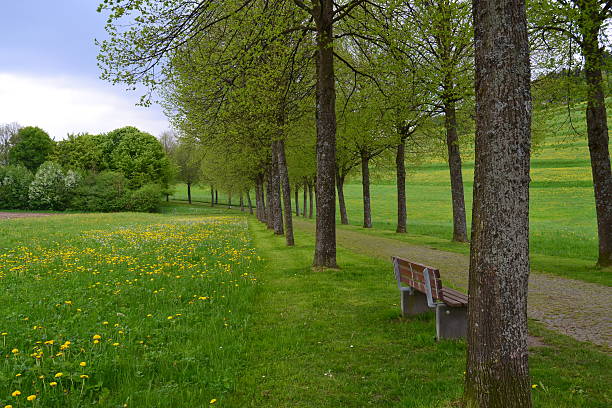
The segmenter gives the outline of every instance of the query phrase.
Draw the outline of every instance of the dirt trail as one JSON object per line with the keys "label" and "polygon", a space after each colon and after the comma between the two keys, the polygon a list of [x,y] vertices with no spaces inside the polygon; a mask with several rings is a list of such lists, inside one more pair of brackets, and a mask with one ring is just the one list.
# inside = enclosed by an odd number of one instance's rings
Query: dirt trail
{"label": "dirt trail", "polygon": [[34,217],[41,217],[54,215],[50,213],[22,213],[4,212],[0,212],[0,220],[5,219],[25,218]]}
{"label": "dirt trail", "polygon": [[[605,286],[539,273],[532,273],[529,282],[529,302],[528,311],[529,317],[541,322],[551,329],[573,337],[578,340],[590,342],[612,348],[612,316],[610,304],[612,297],[612,289]],[[466,292],[468,283],[469,258],[464,255],[414,245],[392,239],[341,229],[337,229],[338,244],[356,252],[387,260],[393,255],[405,257],[413,261],[437,267],[441,272],[442,281]],[[303,230],[314,232],[314,223],[294,218],[294,225]]]}

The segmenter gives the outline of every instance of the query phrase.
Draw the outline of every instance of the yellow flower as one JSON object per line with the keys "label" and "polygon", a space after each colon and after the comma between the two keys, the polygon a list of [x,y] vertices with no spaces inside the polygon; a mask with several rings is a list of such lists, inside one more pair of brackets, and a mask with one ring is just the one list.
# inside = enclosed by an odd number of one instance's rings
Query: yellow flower
{"label": "yellow flower", "polygon": [[2,332],[1,334],[2,336],[6,336],[9,334],[6,332]]}
{"label": "yellow flower", "polygon": [[79,376],[81,377],[79,378],[84,379],[88,379],[89,377],[88,375],[84,374]]}
{"label": "yellow flower", "polygon": [[93,336],[94,341],[95,340],[97,340],[101,339],[101,336],[97,334]]}
{"label": "yellow flower", "polygon": [[14,354],[20,353],[18,352],[20,351],[16,348],[15,348],[10,351]]}
{"label": "yellow flower", "polygon": [[53,387],[57,386],[57,382],[51,382],[48,384],[52,387]]}
{"label": "yellow flower", "polygon": [[13,408],[13,406],[11,405],[7,405],[3,408]]}
{"label": "yellow flower", "polygon": [[210,404],[215,404],[217,401],[217,399],[212,399],[210,402]]}
{"label": "yellow flower", "polygon": [[59,373],[56,373],[54,377],[57,378],[59,378],[63,376],[63,373],[61,372],[57,372]]}
{"label": "yellow flower", "polygon": [[27,400],[30,401],[34,401],[37,397],[36,395],[31,395],[27,397]]}
{"label": "yellow flower", "polygon": [[96,340],[93,341],[94,344],[98,344],[100,341],[96,339]]}
{"label": "yellow flower", "polygon": [[21,391],[17,390],[15,391],[11,394],[13,397],[17,397],[21,395]]}
{"label": "yellow flower", "polygon": [[85,362],[80,362],[80,364],[78,364],[82,367],[84,367],[88,364]]}
{"label": "yellow flower", "polygon": [[111,346],[115,346],[116,347],[120,345],[121,344],[116,342],[111,344],[113,345]]}
{"label": "yellow flower", "polygon": [[169,320],[171,320],[175,317],[173,316],[168,316],[167,319]]}
{"label": "yellow flower", "polygon": [[532,387],[532,389],[536,389],[538,386],[538,384],[533,384]]}
{"label": "yellow flower", "polygon": [[23,374],[19,373],[14,376],[18,377],[23,376],[21,375]]}

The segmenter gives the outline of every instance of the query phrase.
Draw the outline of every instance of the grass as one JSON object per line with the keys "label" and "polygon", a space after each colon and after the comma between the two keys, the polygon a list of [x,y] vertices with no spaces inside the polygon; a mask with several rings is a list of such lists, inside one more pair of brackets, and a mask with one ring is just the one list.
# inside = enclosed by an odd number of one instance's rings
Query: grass
{"label": "grass", "polygon": [[[298,230],[296,248],[286,248],[283,237],[275,237],[252,217],[237,216],[235,212],[202,206],[166,205],[162,214],[60,215],[53,217],[4,221],[0,223],[0,280],[5,301],[0,302],[1,353],[5,357],[0,364],[0,406],[27,407],[203,407],[208,405],[230,407],[454,407],[461,398],[466,347],[463,341],[434,342],[435,322],[432,313],[409,319],[400,318],[397,289],[387,262],[338,249],[342,270],[315,272],[310,268],[314,244],[312,235]],[[612,402],[608,391],[612,369],[610,357],[591,345],[560,336],[533,324],[532,330],[547,346],[531,350],[531,367],[536,407],[608,407]],[[29,395],[37,395],[33,402],[25,401]],[[21,396],[10,396],[19,389]]]}
{"label": "grass", "polygon": [[[251,310],[256,278],[261,271],[244,219],[219,215],[201,217],[131,214],[92,214],[0,221],[0,280],[3,290],[3,300],[0,304],[1,353],[4,357],[0,365],[0,407],[80,407],[94,404],[105,407],[204,406],[233,388],[234,374],[242,363],[245,329]],[[25,401],[29,395],[37,398],[31,402]]]}

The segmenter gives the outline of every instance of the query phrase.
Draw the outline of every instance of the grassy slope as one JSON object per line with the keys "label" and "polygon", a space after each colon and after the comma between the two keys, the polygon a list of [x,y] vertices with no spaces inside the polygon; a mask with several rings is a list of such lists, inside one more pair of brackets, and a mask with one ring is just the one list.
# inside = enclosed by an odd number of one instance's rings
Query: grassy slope
{"label": "grassy slope", "polygon": [[[245,366],[234,394],[222,402],[229,407],[452,407],[461,397],[465,357],[465,343],[450,341],[437,343],[433,340],[435,329],[433,313],[407,320],[399,317],[398,294],[389,265],[385,262],[339,249],[340,271],[312,272],[310,267],[314,241],[310,234],[297,232],[297,248],[286,248],[282,237],[274,237],[253,219],[250,224],[260,252],[267,262],[266,272],[262,275],[256,307],[248,337],[249,345]],[[533,391],[536,407],[607,407],[611,403],[609,391],[611,359],[591,346],[546,331],[534,324],[531,331],[544,339],[549,346],[532,350],[531,367],[533,382],[540,385]]]}

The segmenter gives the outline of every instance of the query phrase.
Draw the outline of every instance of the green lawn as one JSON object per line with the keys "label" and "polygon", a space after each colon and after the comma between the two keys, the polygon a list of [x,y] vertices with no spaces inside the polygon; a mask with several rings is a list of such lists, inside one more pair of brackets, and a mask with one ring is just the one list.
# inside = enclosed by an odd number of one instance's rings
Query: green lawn
{"label": "green lawn", "polygon": [[[312,272],[313,235],[297,231],[297,248],[286,248],[283,237],[275,237],[254,219],[219,208],[212,209],[202,206],[168,205],[161,214],[62,215],[0,222],[0,282],[4,290],[0,310],[1,353],[5,357],[0,365],[0,406],[27,407],[201,407],[211,405],[229,407],[454,407],[461,397],[466,346],[460,341],[434,342],[435,325],[433,313],[406,320],[399,317],[399,297],[388,263],[339,249],[340,271]],[[531,367],[534,399],[537,407],[607,407],[612,403],[608,388],[612,366],[610,357],[593,346],[549,332],[534,324],[531,329],[547,346],[531,350]],[[31,403],[25,398],[36,395]]]}

